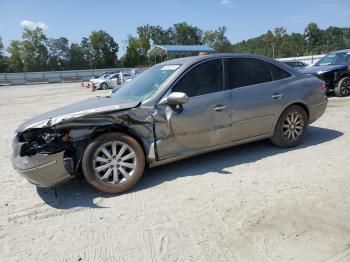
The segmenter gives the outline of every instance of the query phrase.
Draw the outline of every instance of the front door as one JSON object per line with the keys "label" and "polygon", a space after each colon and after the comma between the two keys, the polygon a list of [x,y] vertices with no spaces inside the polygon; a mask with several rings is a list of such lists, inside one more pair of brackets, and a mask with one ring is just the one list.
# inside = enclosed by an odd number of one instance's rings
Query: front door
{"label": "front door", "polygon": [[189,101],[180,108],[176,109],[164,104],[157,105],[155,109],[155,132],[157,140],[157,147],[159,160],[187,153],[195,152],[232,141],[231,140],[231,100],[230,91],[223,91],[223,66],[222,59],[214,59],[197,65],[184,75],[174,86],[171,91],[185,93],[190,97]]}

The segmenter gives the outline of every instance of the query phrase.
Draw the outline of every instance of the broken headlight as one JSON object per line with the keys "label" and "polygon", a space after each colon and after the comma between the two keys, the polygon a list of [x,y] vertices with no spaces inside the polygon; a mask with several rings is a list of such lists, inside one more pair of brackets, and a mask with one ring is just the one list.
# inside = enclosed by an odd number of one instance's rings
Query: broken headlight
{"label": "broken headlight", "polygon": [[65,149],[65,144],[63,139],[66,134],[65,132],[58,132],[42,130],[41,132],[39,131],[27,133],[22,135],[25,143],[23,144],[21,152],[22,156],[26,155],[29,156],[34,155],[38,153],[48,154],[52,154],[57,153]]}

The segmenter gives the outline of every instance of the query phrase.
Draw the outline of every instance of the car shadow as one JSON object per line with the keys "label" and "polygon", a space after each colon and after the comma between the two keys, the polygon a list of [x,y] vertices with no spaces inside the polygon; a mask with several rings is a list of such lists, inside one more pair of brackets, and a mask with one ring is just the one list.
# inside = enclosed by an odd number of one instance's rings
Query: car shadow
{"label": "car shadow", "polygon": [[[280,148],[273,145],[269,140],[265,140],[225,149],[190,158],[162,166],[146,170],[144,175],[140,182],[131,190],[123,194],[127,194],[147,189],[163,183],[174,180],[180,177],[203,175],[209,172],[214,172],[224,175],[232,175],[232,173],[224,169],[241,164],[252,163],[267,157],[287,152],[301,149],[331,141],[343,135],[343,133],[335,130],[324,128],[310,126],[305,139],[302,144],[294,148]],[[117,195],[102,193],[95,190],[83,179],[76,179],[55,188],[46,189],[37,187],[37,191],[39,195],[46,203],[52,207],[60,209],[68,209],[76,207],[105,208],[98,203],[100,199],[112,197],[117,197]]]}

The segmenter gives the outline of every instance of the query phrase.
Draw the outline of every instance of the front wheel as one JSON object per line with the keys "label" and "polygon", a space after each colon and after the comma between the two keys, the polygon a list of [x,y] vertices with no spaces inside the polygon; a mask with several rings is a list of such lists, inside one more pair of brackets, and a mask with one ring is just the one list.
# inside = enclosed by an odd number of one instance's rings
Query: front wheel
{"label": "front wheel", "polygon": [[350,91],[350,77],[343,77],[338,83],[335,88],[335,92],[336,96],[342,97],[345,96],[349,95]]}
{"label": "front wheel", "polygon": [[102,90],[106,90],[108,88],[108,84],[106,83],[102,83],[101,82],[100,87]]}
{"label": "front wheel", "polygon": [[299,145],[305,135],[308,124],[308,119],[307,115],[305,111],[302,107],[295,105],[289,107],[283,112],[278,121],[274,131],[274,134],[271,140],[275,145],[282,147],[293,147]]}
{"label": "front wheel", "polygon": [[113,133],[104,134],[96,138],[89,144],[84,153],[82,161],[82,167],[84,176],[88,183],[98,190],[107,193],[120,193],[131,189],[139,181],[143,174],[145,165],[145,158],[141,145],[133,138],[125,134],[117,132]]}

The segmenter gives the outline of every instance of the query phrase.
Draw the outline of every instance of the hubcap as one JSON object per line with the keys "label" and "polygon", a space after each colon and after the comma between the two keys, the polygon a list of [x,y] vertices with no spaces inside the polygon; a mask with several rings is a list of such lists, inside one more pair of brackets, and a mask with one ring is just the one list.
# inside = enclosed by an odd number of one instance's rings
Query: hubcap
{"label": "hubcap", "polygon": [[302,115],[298,112],[294,112],[288,114],[283,124],[282,130],[284,138],[288,141],[291,142],[298,140],[302,134],[304,130],[304,120]]}
{"label": "hubcap", "polygon": [[137,163],[136,155],[133,149],[128,145],[120,141],[112,141],[114,142],[109,142],[102,145],[97,149],[94,155],[93,166],[95,174],[102,182],[115,185],[123,183],[131,179],[134,174],[136,169]]}

